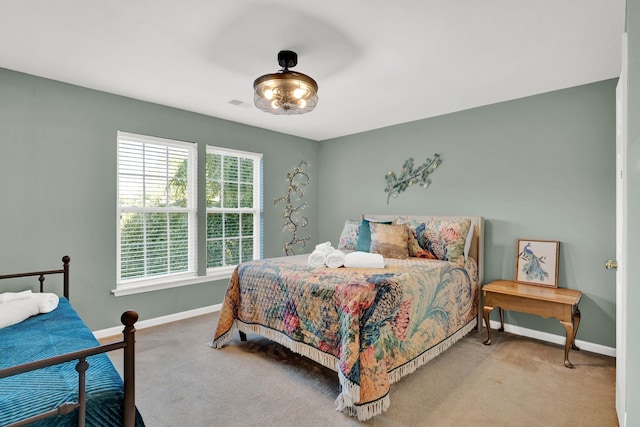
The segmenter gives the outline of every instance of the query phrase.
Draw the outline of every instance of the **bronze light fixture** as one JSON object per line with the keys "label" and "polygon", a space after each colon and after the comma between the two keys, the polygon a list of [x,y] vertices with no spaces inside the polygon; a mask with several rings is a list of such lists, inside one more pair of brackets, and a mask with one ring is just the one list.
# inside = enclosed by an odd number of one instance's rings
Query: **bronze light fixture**
{"label": "bronze light fixture", "polygon": [[288,70],[297,65],[297,53],[285,50],[278,53],[278,63],[283,69],[279,72],[261,76],[254,81],[254,102],[257,108],[265,112],[277,115],[285,115],[302,114],[313,111],[318,101],[318,86],[314,79],[304,74]]}

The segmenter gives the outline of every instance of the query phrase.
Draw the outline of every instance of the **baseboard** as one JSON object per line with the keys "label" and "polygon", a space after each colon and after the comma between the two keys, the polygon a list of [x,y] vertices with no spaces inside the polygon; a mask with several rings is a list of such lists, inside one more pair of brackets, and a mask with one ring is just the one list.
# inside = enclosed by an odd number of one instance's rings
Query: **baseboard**
{"label": "baseboard", "polygon": [[[556,344],[564,346],[565,342],[565,335],[562,336],[553,334],[530,329],[505,323],[504,328],[506,332]],[[616,355],[616,349],[614,348],[579,340],[576,340],[576,345],[583,350],[608,356],[615,357]],[[500,328],[500,322],[497,320],[490,320],[491,326],[494,330]]]}
{"label": "baseboard", "polygon": [[[173,314],[140,321],[135,324],[136,329],[142,329],[207,314],[213,313],[222,309],[222,303],[210,306],[204,307]],[[511,333],[560,345],[564,345],[565,341],[565,337],[509,324],[505,324],[505,331]],[[613,357],[616,357],[616,349],[614,348],[579,340],[576,340],[576,345],[580,348],[591,352]],[[122,326],[115,327],[99,330],[92,332],[97,339],[120,335],[122,332]],[[490,320],[492,329],[497,329],[501,326],[498,320]]]}
{"label": "baseboard", "polygon": [[[136,329],[140,330],[146,328],[186,319],[206,314],[209,314],[221,310],[223,304],[218,304],[209,306],[168,315],[150,319],[140,321],[135,324]],[[124,326],[117,326],[115,327],[94,331],[93,333],[97,340],[108,337],[121,335]]]}

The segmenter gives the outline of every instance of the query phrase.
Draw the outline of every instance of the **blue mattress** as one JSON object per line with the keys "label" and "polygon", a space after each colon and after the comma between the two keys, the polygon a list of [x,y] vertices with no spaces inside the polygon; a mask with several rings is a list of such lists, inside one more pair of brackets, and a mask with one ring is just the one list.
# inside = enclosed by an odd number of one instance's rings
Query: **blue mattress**
{"label": "blue mattress", "polygon": [[[50,313],[36,315],[20,323],[0,329],[0,369],[35,361],[75,351],[97,346],[98,342],[65,298],[60,298],[59,307]],[[6,378],[0,379],[0,427],[55,408],[63,403],[77,401],[78,374],[75,368],[77,361],[73,361]],[[89,368],[86,373],[87,408],[86,415],[86,425],[110,427],[122,425],[123,381],[106,354],[88,357]],[[77,411],[66,415],[57,415],[33,424],[39,427],[76,425]],[[144,426],[141,416],[137,412],[137,426]]]}

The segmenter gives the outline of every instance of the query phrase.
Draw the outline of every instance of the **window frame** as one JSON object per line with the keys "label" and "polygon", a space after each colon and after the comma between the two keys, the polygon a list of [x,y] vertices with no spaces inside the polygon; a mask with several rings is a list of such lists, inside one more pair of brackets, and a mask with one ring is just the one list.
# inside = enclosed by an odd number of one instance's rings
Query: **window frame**
{"label": "window frame", "polygon": [[[263,257],[264,210],[263,203],[264,185],[263,154],[227,148],[196,142],[190,142],[126,132],[118,130],[116,141],[116,287],[110,292],[116,297],[196,284],[209,283],[218,280],[229,279],[237,264],[218,267],[208,267],[207,256],[207,221],[209,212],[222,212],[216,208],[208,208],[205,196],[207,183],[206,155],[210,153],[253,159],[253,208],[227,208],[225,212],[253,214],[253,259],[259,259]],[[171,273],[134,279],[121,279],[121,214],[123,210],[120,204],[120,142],[122,137],[130,141],[147,142],[153,144],[168,145],[189,149],[189,160],[191,164],[187,169],[192,171],[191,178],[189,211],[189,264],[191,268],[186,272]],[[140,208],[126,208],[125,210],[132,211]],[[199,261],[205,264],[199,267]],[[205,159],[199,158],[204,153]],[[203,207],[205,212],[200,212]],[[178,208],[184,210],[188,208]]]}
{"label": "window frame", "polygon": [[[190,282],[198,277],[198,259],[197,244],[198,240],[197,193],[198,176],[197,163],[197,147],[195,143],[126,132],[118,131],[117,136],[116,163],[116,235],[116,288],[113,292],[116,296],[144,291],[176,286],[180,283]],[[128,213],[187,213],[188,229],[187,236],[187,270],[174,273],[169,272],[162,274],[126,279],[122,279],[122,235],[121,231],[122,215]],[[167,148],[176,148],[187,151],[187,207],[167,206],[162,207],[146,206],[139,207],[121,206],[121,173],[120,169],[121,151],[121,143],[153,144]],[[143,181],[146,174],[143,169]],[[145,264],[147,259],[145,252]],[[170,265],[169,259],[166,264]]]}
{"label": "window frame", "polygon": [[[241,215],[245,213],[249,213],[253,214],[253,242],[252,259],[254,260],[262,258],[262,239],[263,235],[262,226],[263,205],[262,200],[263,189],[262,168],[262,162],[263,154],[215,146],[211,145],[206,145],[205,156],[210,154],[248,159],[253,161],[253,175],[252,179],[253,191],[253,207],[249,208],[245,207],[240,207],[240,202],[237,208],[213,207],[206,206],[205,200],[205,223],[208,228],[208,215],[211,213],[218,213],[225,214],[229,213]],[[209,267],[209,262],[207,258],[206,265],[206,275],[209,277],[216,277],[227,276],[231,274],[238,264],[231,264],[215,267]],[[205,248],[209,243],[208,230],[205,231]],[[205,170],[205,182],[209,183],[209,177],[206,176],[207,170]],[[224,174],[221,174],[221,182],[225,183]],[[220,199],[224,201],[224,193]],[[225,236],[223,231],[222,239],[224,240]],[[241,258],[241,262],[247,260]],[[221,168],[222,173],[225,168]]]}

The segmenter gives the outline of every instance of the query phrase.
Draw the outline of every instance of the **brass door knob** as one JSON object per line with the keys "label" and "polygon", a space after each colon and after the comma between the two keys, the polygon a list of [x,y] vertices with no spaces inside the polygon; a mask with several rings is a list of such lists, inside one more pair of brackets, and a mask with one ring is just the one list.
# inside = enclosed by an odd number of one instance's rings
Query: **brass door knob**
{"label": "brass door knob", "polygon": [[609,260],[606,261],[605,266],[606,269],[617,269],[618,266],[617,261],[609,259]]}

